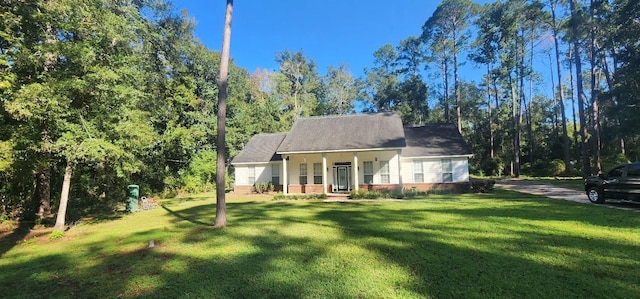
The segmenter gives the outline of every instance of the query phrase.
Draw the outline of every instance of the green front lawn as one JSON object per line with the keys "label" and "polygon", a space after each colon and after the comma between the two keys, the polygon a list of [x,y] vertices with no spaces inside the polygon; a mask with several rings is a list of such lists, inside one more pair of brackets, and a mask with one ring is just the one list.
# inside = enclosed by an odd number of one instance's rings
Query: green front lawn
{"label": "green front lawn", "polygon": [[[476,194],[460,196],[430,195],[426,200],[330,202],[310,201],[271,201],[252,198],[229,199],[227,206],[229,226],[224,229],[214,229],[215,199],[205,197],[166,200],[163,207],[97,223],[86,221],[71,228],[62,239],[49,240],[47,233],[30,237],[18,243],[10,242],[26,232],[19,231],[2,239],[0,246],[0,288],[3,298],[114,298],[118,297],[191,298],[543,298],[631,298],[640,295],[640,213],[554,200],[499,190],[492,194]],[[147,248],[150,240],[154,241],[155,247]]]}

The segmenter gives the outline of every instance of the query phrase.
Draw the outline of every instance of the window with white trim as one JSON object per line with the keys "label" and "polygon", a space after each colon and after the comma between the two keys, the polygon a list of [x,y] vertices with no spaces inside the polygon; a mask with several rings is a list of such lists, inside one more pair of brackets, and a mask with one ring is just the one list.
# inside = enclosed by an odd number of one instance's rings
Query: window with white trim
{"label": "window with white trim", "polygon": [[299,173],[299,182],[302,186],[303,185],[307,184],[307,164],[300,164],[299,167],[300,172]]}
{"label": "window with white trim", "polygon": [[443,159],[441,160],[442,170],[442,181],[445,182],[452,182],[453,180],[452,161],[451,159]]}
{"label": "window with white trim", "polygon": [[250,185],[254,185],[255,183],[255,166],[249,166],[248,169],[248,184]]}
{"label": "window with white trim", "polygon": [[322,184],[322,163],[313,163],[313,170],[314,180],[314,184]]}
{"label": "window with white trim", "polygon": [[415,183],[419,183],[424,182],[424,176],[423,165],[423,161],[421,160],[414,160],[413,164],[414,180]]}
{"label": "window with white trim", "polygon": [[271,180],[273,185],[276,186],[280,184],[280,166],[276,164],[271,166],[272,174],[272,180]]}
{"label": "window with white trim", "polygon": [[389,184],[390,182],[390,174],[389,161],[380,161],[380,173],[381,183],[384,184]]}
{"label": "window with white trim", "polygon": [[364,161],[363,164],[364,184],[373,184],[373,178],[374,174],[373,169],[373,161]]}

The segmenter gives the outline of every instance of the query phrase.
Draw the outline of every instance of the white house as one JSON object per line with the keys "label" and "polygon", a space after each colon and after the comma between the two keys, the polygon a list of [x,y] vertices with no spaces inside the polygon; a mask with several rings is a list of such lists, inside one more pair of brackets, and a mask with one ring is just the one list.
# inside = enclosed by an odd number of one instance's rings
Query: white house
{"label": "white house", "polygon": [[284,193],[338,193],[361,189],[372,190],[400,190],[410,188],[425,191],[435,187],[454,188],[460,183],[469,181],[468,159],[472,156],[471,150],[453,124],[434,124],[404,128],[399,113],[383,113],[299,118],[288,133],[260,134],[254,136],[232,162],[235,168],[235,192],[249,193],[254,185],[263,182],[271,182]]}

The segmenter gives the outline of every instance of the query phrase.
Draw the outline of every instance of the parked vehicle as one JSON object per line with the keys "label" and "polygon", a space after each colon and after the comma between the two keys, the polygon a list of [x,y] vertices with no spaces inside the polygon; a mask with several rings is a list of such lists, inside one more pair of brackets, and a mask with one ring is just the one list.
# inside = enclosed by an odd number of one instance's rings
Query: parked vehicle
{"label": "parked vehicle", "polygon": [[640,202],[640,162],[634,163],[622,164],[615,167],[606,173],[595,176],[591,176],[585,179],[585,190],[589,200],[593,203],[602,204],[608,199],[616,199]]}

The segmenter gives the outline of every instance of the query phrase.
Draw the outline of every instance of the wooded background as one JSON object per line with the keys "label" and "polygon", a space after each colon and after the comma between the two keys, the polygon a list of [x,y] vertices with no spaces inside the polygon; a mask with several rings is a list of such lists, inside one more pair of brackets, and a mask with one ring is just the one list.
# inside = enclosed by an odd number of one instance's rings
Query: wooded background
{"label": "wooded background", "polygon": [[[629,0],[544,0],[538,1],[518,0],[498,1],[482,6],[468,0],[444,0],[425,22],[420,36],[409,36],[396,45],[383,45],[372,54],[372,65],[366,68],[362,77],[353,76],[347,64],[331,66],[322,74],[310,56],[285,49],[274,55],[280,70],[251,72],[230,63],[227,106],[226,156],[229,162],[255,133],[286,132],[298,117],[398,110],[407,125],[441,122],[454,122],[473,149],[471,172],[480,176],[496,175],[585,176],[622,162],[639,160],[640,30],[640,2]],[[194,22],[184,13],[176,13],[170,3],[160,0],[0,0],[0,218],[45,219],[57,205],[65,173],[71,182],[69,221],[99,209],[110,210],[125,199],[125,186],[133,183],[141,186],[141,194],[173,195],[179,192],[198,192],[215,190],[217,86],[220,52],[206,48],[194,35]],[[474,63],[484,74],[479,82],[461,80],[460,66]],[[552,78],[551,89],[542,87],[542,78]]]}

